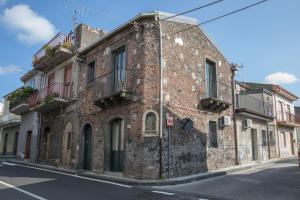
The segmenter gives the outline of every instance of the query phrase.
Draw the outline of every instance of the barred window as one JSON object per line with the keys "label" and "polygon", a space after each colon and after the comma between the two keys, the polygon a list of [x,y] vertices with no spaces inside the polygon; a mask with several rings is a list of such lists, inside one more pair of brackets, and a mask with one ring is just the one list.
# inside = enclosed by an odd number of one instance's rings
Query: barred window
{"label": "barred window", "polygon": [[215,121],[209,121],[209,147],[214,148],[218,148],[218,141],[217,126],[217,122]]}
{"label": "barred window", "polygon": [[262,144],[262,146],[267,146],[267,138],[266,131],[265,130],[261,130]]}
{"label": "barred window", "polygon": [[158,116],[157,112],[153,110],[149,110],[145,112],[143,118],[143,133],[146,135],[155,135],[159,133],[159,132],[158,128],[159,130]]}

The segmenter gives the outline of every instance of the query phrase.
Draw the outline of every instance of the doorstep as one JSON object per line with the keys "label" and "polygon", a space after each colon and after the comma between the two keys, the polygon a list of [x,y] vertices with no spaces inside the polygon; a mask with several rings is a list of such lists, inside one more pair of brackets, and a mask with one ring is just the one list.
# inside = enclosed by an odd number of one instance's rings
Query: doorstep
{"label": "doorstep", "polygon": [[292,157],[272,159],[271,160],[261,161],[258,162],[235,166],[218,170],[181,177],[178,177],[169,179],[153,180],[141,180],[130,178],[124,177],[118,173],[117,174],[109,172],[108,173],[100,174],[89,171],[76,170],[72,170],[54,167],[53,166],[30,163],[22,161],[10,161],[10,162],[21,165],[44,169],[78,176],[106,181],[115,182],[121,184],[129,185],[134,186],[162,186],[182,184],[193,182],[197,181],[225,175],[244,171],[251,170],[277,162],[297,158],[293,155]]}

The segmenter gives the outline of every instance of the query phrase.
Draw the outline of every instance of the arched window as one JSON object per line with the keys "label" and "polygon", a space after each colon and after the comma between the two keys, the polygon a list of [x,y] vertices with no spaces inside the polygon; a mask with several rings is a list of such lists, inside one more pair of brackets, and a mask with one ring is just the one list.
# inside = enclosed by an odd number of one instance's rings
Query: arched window
{"label": "arched window", "polygon": [[143,133],[146,135],[157,135],[158,133],[158,128],[159,124],[158,120],[158,116],[157,112],[153,110],[150,110],[144,113],[143,124]]}

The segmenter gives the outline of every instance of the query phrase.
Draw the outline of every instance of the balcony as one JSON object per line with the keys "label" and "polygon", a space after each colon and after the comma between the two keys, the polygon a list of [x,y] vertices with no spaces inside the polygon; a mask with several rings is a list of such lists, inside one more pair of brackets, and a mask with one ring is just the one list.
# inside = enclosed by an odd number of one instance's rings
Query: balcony
{"label": "balcony", "polygon": [[278,113],[277,111],[276,121],[277,119],[277,124],[282,126],[295,127],[299,127],[300,125],[300,117],[288,112],[283,112],[279,111]]}
{"label": "balcony", "polygon": [[208,79],[201,82],[199,90],[200,100],[200,102],[199,107],[205,110],[219,112],[223,111],[229,108],[231,104],[232,100],[232,89],[231,85],[227,84],[214,80],[208,80]]}
{"label": "balcony", "polygon": [[130,69],[123,69],[119,70],[115,70],[101,76],[96,79],[95,78],[94,87],[95,91],[94,92],[94,101],[96,105],[102,108],[108,107],[111,106],[116,103],[124,103],[133,100],[135,88],[136,84],[135,85],[136,77],[136,70]]}
{"label": "balcony", "polygon": [[62,33],[59,33],[51,40],[41,49],[36,53],[34,54],[33,59],[33,67],[38,70],[43,71],[47,71],[52,68],[50,67],[56,66],[59,64],[72,57],[73,53],[74,42],[74,38],[73,35],[66,35]]}
{"label": "balcony", "polygon": [[36,90],[30,87],[22,87],[13,93],[8,97],[10,102],[9,105],[10,112],[17,115],[21,115],[26,113],[29,112],[29,106],[28,108],[27,98],[31,95],[36,92]]}
{"label": "balcony", "polygon": [[27,100],[28,105],[30,110],[33,111],[46,112],[65,106],[71,99],[73,95],[72,86],[71,84],[66,85],[61,83],[54,83],[54,84],[39,91],[31,95]]}
{"label": "balcony", "polygon": [[21,117],[10,113],[5,115],[4,115],[0,117],[0,126],[3,128],[5,128],[13,126],[19,125],[21,120]]}
{"label": "balcony", "polygon": [[242,113],[250,115],[254,117],[258,117],[266,119],[271,122],[274,118],[273,108],[273,104],[262,100],[262,97],[261,99],[248,95],[237,95],[236,98],[236,112],[238,113]]}

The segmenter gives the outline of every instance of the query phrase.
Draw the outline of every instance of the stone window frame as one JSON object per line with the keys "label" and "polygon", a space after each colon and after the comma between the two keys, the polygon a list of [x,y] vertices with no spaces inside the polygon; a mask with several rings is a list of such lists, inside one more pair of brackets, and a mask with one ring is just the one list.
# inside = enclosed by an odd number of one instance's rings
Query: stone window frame
{"label": "stone window frame", "polygon": [[[149,109],[145,111],[143,115],[142,122],[142,135],[145,137],[159,136],[159,116],[158,112],[152,109]],[[154,114],[156,118],[156,128],[155,132],[151,133],[147,133],[145,129],[146,129],[146,118],[149,113],[154,113]]]}

